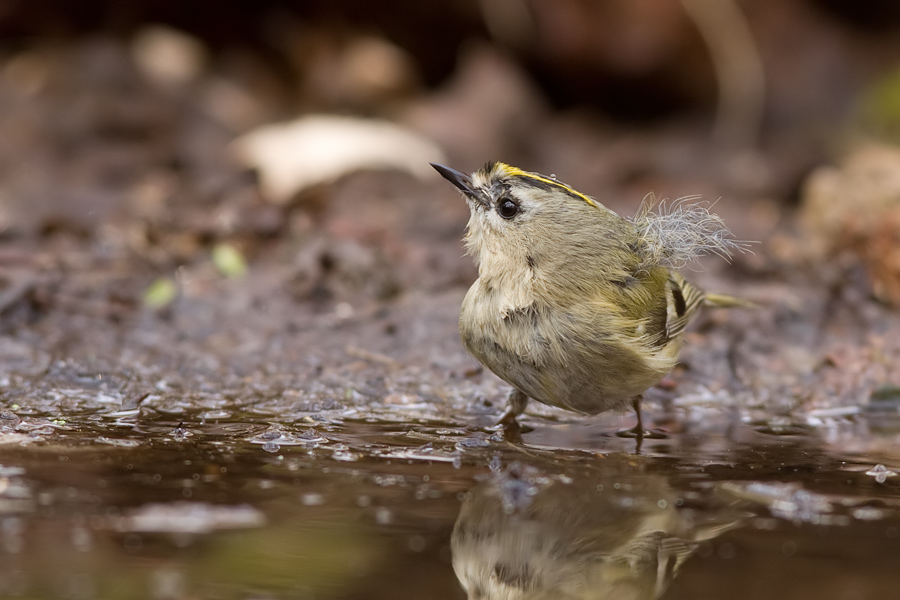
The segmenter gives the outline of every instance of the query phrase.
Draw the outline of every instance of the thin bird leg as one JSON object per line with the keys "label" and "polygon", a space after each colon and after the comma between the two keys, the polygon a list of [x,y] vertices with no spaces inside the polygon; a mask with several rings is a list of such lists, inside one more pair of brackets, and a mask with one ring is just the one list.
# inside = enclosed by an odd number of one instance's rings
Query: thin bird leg
{"label": "thin bird leg", "polygon": [[528,403],[528,397],[520,390],[513,388],[510,392],[507,401],[507,407],[498,424],[506,426],[517,424],[516,418],[524,412]]}
{"label": "thin bird leg", "polygon": [[637,418],[637,423],[633,428],[617,432],[617,435],[621,437],[633,437],[637,439],[639,449],[640,445],[644,438],[649,432],[644,430],[642,417],[641,404],[643,396],[640,394],[633,397],[631,401]]}
{"label": "thin bird leg", "polygon": [[636,432],[636,436],[639,440],[643,438],[645,431],[643,425],[641,405],[642,401],[642,395],[637,395],[632,398],[632,405],[636,414],[637,423],[634,429]]}

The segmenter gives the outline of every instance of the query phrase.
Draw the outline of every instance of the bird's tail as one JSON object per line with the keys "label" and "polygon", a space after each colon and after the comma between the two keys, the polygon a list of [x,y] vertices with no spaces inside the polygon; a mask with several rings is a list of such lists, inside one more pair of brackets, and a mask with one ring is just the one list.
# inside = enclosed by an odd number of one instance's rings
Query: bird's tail
{"label": "bird's tail", "polygon": [[721,308],[758,308],[757,304],[748,300],[724,294],[706,293],[704,299],[704,305],[707,306]]}

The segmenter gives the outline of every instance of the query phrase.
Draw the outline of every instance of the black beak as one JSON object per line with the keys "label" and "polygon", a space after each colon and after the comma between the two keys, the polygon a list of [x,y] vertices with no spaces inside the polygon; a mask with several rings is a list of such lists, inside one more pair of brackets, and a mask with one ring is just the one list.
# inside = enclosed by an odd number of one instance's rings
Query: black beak
{"label": "black beak", "polygon": [[434,163],[430,163],[433,168],[442,176],[468,196],[473,197],[477,195],[473,188],[471,178],[467,175],[448,167]]}

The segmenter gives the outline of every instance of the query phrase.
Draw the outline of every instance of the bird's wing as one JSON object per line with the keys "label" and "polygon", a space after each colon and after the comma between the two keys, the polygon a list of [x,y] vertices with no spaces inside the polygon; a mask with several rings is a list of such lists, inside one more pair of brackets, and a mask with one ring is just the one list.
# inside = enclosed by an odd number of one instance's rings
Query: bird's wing
{"label": "bird's wing", "polygon": [[698,308],[704,303],[705,293],[688,282],[679,274],[675,272],[670,272],[667,289],[667,304],[666,337],[670,340],[675,338],[682,334],[686,326]]}

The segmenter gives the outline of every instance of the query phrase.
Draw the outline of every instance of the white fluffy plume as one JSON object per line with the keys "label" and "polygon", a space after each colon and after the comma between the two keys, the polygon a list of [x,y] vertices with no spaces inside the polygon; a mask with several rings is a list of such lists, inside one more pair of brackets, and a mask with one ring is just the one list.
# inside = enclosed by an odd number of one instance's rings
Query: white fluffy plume
{"label": "white fluffy plume", "polygon": [[641,249],[646,267],[660,265],[674,269],[681,269],[702,255],[715,254],[729,260],[733,252],[748,252],[750,242],[735,240],[721,218],[710,211],[710,207],[704,202],[698,202],[700,196],[688,196],[669,202],[665,200],[658,202],[653,194],[648,194],[632,220],[643,243]]}

